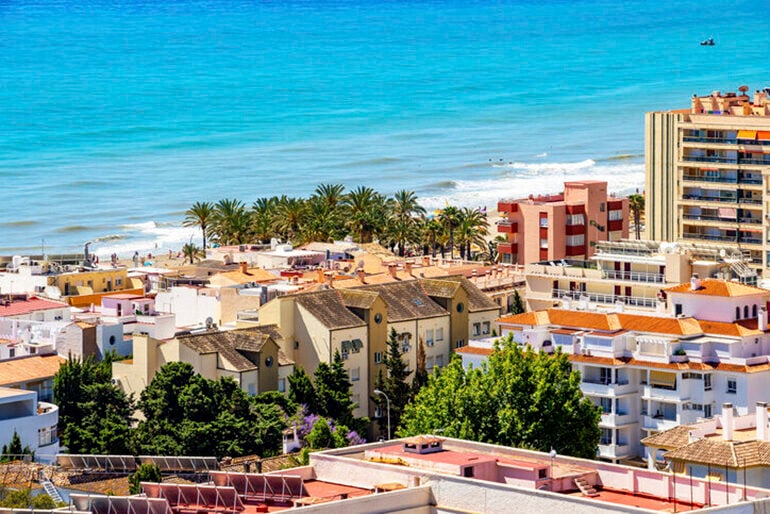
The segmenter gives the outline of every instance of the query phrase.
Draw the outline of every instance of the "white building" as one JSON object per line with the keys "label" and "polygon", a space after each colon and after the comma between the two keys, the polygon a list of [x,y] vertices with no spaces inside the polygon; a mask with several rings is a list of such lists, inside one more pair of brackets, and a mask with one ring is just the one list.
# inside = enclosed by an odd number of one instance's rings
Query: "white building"
{"label": "white building", "polygon": [[[614,461],[643,454],[640,439],[655,433],[715,415],[723,403],[733,403],[739,415],[745,415],[755,402],[767,399],[765,392],[770,385],[770,336],[766,304],[770,291],[733,282],[695,279],[690,283],[667,289],[667,315],[645,315],[620,312],[608,313],[553,309],[510,316],[497,320],[501,335],[513,334],[514,341],[548,351],[558,348],[569,356],[574,368],[581,372],[583,392],[603,409],[599,457]],[[478,355],[489,354],[492,350],[477,347],[458,351],[466,362],[479,361]]]}
{"label": "white building", "polygon": [[27,446],[35,453],[36,459],[43,462],[52,462],[59,450],[59,442],[57,434],[58,414],[58,407],[50,403],[38,401],[36,392],[4,387],[0,387],[0,446],[9,444],[13,437],[14,432],[20,436],[22,447]]}

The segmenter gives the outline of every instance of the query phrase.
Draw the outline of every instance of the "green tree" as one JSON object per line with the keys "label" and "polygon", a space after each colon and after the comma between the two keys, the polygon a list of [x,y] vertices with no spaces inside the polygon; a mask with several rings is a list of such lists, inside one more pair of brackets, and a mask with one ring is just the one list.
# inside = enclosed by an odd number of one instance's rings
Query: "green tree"
{"label": "green tree", "polygon": [[[408,365],[404,362],[396,330],[392,328],[387,343],[387,350],[383,359],[386,371],[385,375],[379,374],[374,386],[385,393],[390,400],[390,415],[391,427],[395,429],[399,426],[404,408],[412,399],[412,390],[407,378],[412,374],[408,369]],[[387,400],[380,395],[376,395],[372,399],[380,408],[384,414],[387,408]],[[380,423],[381,435],[386,434],[387,426]]]}
{"label": "green tree", "polygon": [[129,488],[130,494],[135,495],[141,493],[141,482],[161,483],[162,479],[161,469],[157,465],[150,463],[143,463],[138,467],[136,471],[128,476]]}
{"label": "green tree", "polygon": [[41,493],[43,494],[30,495],[29,502],[29,508],[37,510],[51,510],[57,508],[56,502],[47,494]]}
{"label": "green tree", "polygon": [[486,246],[486,238],[488,231],[488,222],[486,216],[478,209],[463,208],[459,212],[457,219],[457,241],[460,249],[461,259],[466,259],[471,260],[472,256],[471,252],[474,245],[483,248]]}
{"label": "green tree", "polygon": [[449,205],[442,210],[439,215],[438,218],[442,225],[448,233],[449,237],[450,258],[454,260],[454,233],[460,221],[460,210],[456,207]]}
{"label": "green tree", "polygon": [[456,355],[442,372],[431,376],[428,383],[405,409],[399,434],[405,436],[428,433],[441,429],[446,436],[504,445],[548,451],[552,448],[563,454],[587,458],[594,458],[600,435],[598,424],[601,416],[600,410],[580,391],[580,373],[573,370],[567,356],[559,352],[552,354],[534,352],[530,346],[523,350],[509,337],[498,342],[495,351],[481,368],[466,370]]}
{"label": "green tree", "polygon": [[298,405],[305,405],[308,411],[314,413],[318,410],[317,405],[318,405],[315,388],[310,377],[301,366],[296,366],[292,374],[288,376],[289,388],[289,398]]}
{"label": "green tree", "polygon": [[0,463],[9,462],[17,459],[23,455],[32,455],[33,453],[29,447],[30,446],[22,446],[22,441],[15,429],[12,438],[8,445],[3,445],[2,449],[2,453],[0,453]]}
{"label": "green tree", "polygon": [[628,199],[629,201],[629,207],[633,214],[636,238],[639,241],[641,233],[641,216],[645,209],[645,197],[642,195],[637,193],[629,195]]}
{"label": "green tree", "polygon": [[275,214],[279,198],[274,196],[270,198],[258,198],[252,205],[250,216],[251,220],[251,232],[256,240],[263,243],[269,242],[271,238],[276,235],[273,228],[275,221]]}
{"label": "green tree", "polygon": [[316,414],[330,418],[336,423],[348,426],[353,426],[353,411],[356,407],[350,396],[350,391],[352,384],[346,371],[339,351],[336,351],[331,365],[321,362],[316,370],[314,383],[317,405],[317,411],[310,411]]}
{"label": "green tree", "polygon": [[202,247],[204,251],[207,246],[207,229],[214,218],[215,210],[214,205],[209,202],[195,202],[185,213],[185,219],[183,223],[184,226],[197,226],[201,228],[202,234]]}
{"label": "green tree", "polygon": [[249,234],[251,218],[245,206],[240,200],[234,199],[222,199],[217,202],[214,207],[214,213],[212,221],[212,232],[216,237],[218,242],[223,245],[241,244],[247,242]]}
{"label": "green tree", "polygon": [[184,244],[182,249],[182,253],[185,259],[189,259],[190,265],[194,264],[196,260],[198,260],[205,255],[205,251],[199,248],[191,241],[188,243]]}
{"label": "green tree", "polygon": [[512,303],[510,309],[510,314],[520,314],[525,312],[526,310],[524,303],[518,290],[514,290]]}
{"label": "green tree", "polygon": [[286,241],[292,240],[299,236],[300,231],[306,216],[307,208],[305,200],[283,196],[279,200],[276,206],[276,211],[274,219],[274,230]]}
{"label": "green tree", "polygon": [[421,336],[418,341],[416,361],[415,375],[412,382],[412,396],[414,397],[424,385],[426,385],[428,381],[428,377],[426,357],[425,346],[423,338]]}
{"label": "green tree", "polygon": [[387,219],[385,198],[379,193],[368,187],[361,186],[351,191],[344,197],[343,202],[348,229],[356,235],[358,242],[365,243],[372,242],[373,238],[383,233]]}

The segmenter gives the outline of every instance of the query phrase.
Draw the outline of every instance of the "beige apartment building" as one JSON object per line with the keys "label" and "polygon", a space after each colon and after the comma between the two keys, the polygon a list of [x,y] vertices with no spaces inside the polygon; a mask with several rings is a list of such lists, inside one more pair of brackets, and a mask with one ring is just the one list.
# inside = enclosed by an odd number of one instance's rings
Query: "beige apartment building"
{"label": "beige apartment building", "polygon": [[602,181],[583,180],[564,183],[564,193],[533,196],[520,199],[506,199],[498,201],[498,210],[503,218],[498,224],[498,232],[506,236],[507,241],[497,244],[502,264],[525,264],[542,261],[555,261],[563,259],[582,259],[590,257],[594,252],[593,246],[596,242],[617,240],[628,237],[629,222],[628,199],[616,197],[607,193],[607,183]]}
{"label": "beige apartment building", "polygon": [[766,177],[770,171],[770,104],[767,90],[755,92],[751,98],[747,93],[748,87],[742,86],[738,93],[717,91],[707,96],[692,96],[690,109],[647,113],[645,121],[646,187],[646,238],[656,240],[703,242],[720,246],[728,251],[736,249],[748,257],[750,265],[764,274],[768,267],[768,239],[764,222],[767,216],[770,186]]}

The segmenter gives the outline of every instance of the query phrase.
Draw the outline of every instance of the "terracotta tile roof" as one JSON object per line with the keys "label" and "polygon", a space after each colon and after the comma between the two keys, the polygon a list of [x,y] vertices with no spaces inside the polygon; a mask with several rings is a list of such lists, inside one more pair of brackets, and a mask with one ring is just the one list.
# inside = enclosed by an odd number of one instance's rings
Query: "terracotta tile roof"
{"label": "terracotta tile roof", "polygon": [[365,309],[369,309],[379,296],[377,292],[358,289],[346,289],[340,291],[343,303],[348,307]]}
{"label": "terracotta tile roof", "polygon": [[770,295],[770,291],[762,288],[747,285],[736,282],[705,278],[701,280],[701,287],[697,290],[692,290],[689,282],[665,289],[669,293],[680,293],[695,294],[709,296],[732,297],[740,296],[761,295],[761,294]]}
{"label": "terracotta tile roof", "polygon": [[231,285],[247,284],[253,282],[274,282],[281,278],[261,268],[252,268],[247,270],[247,273],[242,273],[240,269],[219,273],[212,276],[209,280],[209,284],[222,286]]}
{"label": "terracotta tile roof", "polygon": [[494,352],[494,348],[485,348],[470,346],[465,346],[455,350],[455,353],[461,354],[478,355],[482,355],[489,356]]}
{"label": "terracotta tile roof", "polygon": [[468,308],[469,312],[475,312],[493,310],[500,311],[500,306],[479,289],[474,283],[463,276],[459,275],[449,275],[436,281],[450,281],[459,283],[464,288],[468,295]]}
{"label": "terracotta tile roof", "polygon": [[770,371],[770,364],[766,363],[749,366],[744,365],[721,363],[705,363],[691,362],[669,363],[643,360],[632,358],[623,358],[619,359],[613,358],[572,354],[568,354],[568,359],[572,362],[581,362],[611,366],[627,366],[634,367],[663,369],[675,371],[722,371],[740,373],[752,373]]}
{"label": "terracotta tile roof", "polygon": [[727,466],[732,468],[762,466],[770,466],[770,442],[753,440],[745,441],[726,441],[716,438],[705,438],[693,442],[677,449],[669,451],[664,454],[665,459],[713,465],[719,467]]}
{"label": "terracotta tile roof", "polygon": [[681,425],[674,428],[657,433],[642,439],[641,443],[646,446],[669,450],[676,449],[689,444],[689,434],[692,429],[690,425]]}
{"label": "terracotta tile roof", "polygon": [[359,289],[369,291],[373,291],[379,294],[388,306],[388,322],[395,322],[448,315],[447,311],[427,295],[422,286],[421,281],[409,281],[384,285],[368,286]]}
{"label": "terracotta tile roof", "polygon": [[457,291],[461,286],[459,282],[447,280],[448,277],[443,277],[440,279],[425,279],[421,281],[425,292],[431,297],[446,298],[452,298],[456,295]]}
{"label": "terracotta tile roof", "polygon": [[48,300],[32,296],[26,298],[15,298],[7,305],[4,303],[0,303],[0,317],[18,316],[37,311],[55,309],[60,309],[69,307],[65,303]]}
{"label": "terracotta tile roof", "polygon": [[272,341],[271,337],[257,328],[249,328],[237,330],[218,332],[208,332],[200,334],[188,335],[177,337],[180,343],[201,354],[217,353],[223,359],[230,363],[233,369],[240,372],[258,369],[258,365],[241,352],[261,352],[265,344]]}
{"label": "terracotta tile roof", "polygon": [[331,330],[356,327],[361,326],[365,326],[365,322],[346,308],[342,299],[342,292],[334,289],[317,291],[309,293],[303,293],[296,295],[297,303],[306,309],[325,326]]}
{"label": "terracotta tile roof", "polygon": [[529,325],[533,326],[550,324],[550,320],[547,311],[532,311],[500,318],[496,321],[502,324],[508,324]]}
{"label": "terracotta tile roof", "polygon": [[757,335],[764,334],[758,328],[757,319],[751,320],[741,320],[734,323],[716,322],[711,321],[699,320],[699,323],[704,333],[738,337]]}
{"label": "terracotta tile roof", "polygon": [[616,314],[621,323],[623,328],[639,332],[645,332],[678,335],[697,335],[703,332],[698,321],[693,318],[675,318],[652,316],[636,315],[621,313]]}
{"label": "terracotta tile roof", "polygon": [[31,356],[13,359],[0,362],[0,386],[8,386],[20,384],[52,378],[58,371],[62,363],[67,360],[56,355],[45,355],[43,356]]}

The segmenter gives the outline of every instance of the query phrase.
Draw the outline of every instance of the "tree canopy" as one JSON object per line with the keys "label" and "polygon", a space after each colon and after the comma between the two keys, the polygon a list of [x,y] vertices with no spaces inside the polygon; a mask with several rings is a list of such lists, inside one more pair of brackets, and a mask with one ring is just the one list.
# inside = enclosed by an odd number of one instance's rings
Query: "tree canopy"
{"label": "tree canopy", "polygon": [[475,369],[464,369],[460,359],[455,356],[447,367],[437,374],[432,375],[411,404],[406,405],[398,433],[402,437],[439,431],[446,436],[489,443],[547,451],[552,448],[563,454],[594,459],[600,436],[599,424],[601,411],[580,391],[580,372],[573,371],[567,356],[559,352],[548,354],[519,346],[509,337],[499,341],[487,364]]}
{"label": "tree canopy", "polygon": [[[412,388],[407,380],[412,373],[403,359],[399,341],[395,329],[391,328],[387,344],[387,348],[383,360],[386,370],[385,374],[380,373],[375,383],[375,388],[386,394],[390,404],[390,421],[392,429],[399,426],[404,407],[412,400]],[[387,416],[388,401],[380,395],[376,395],[372,398],[379,407],[382,413]],[[387,423],[379,423],[381,436],[387,435]]]}

